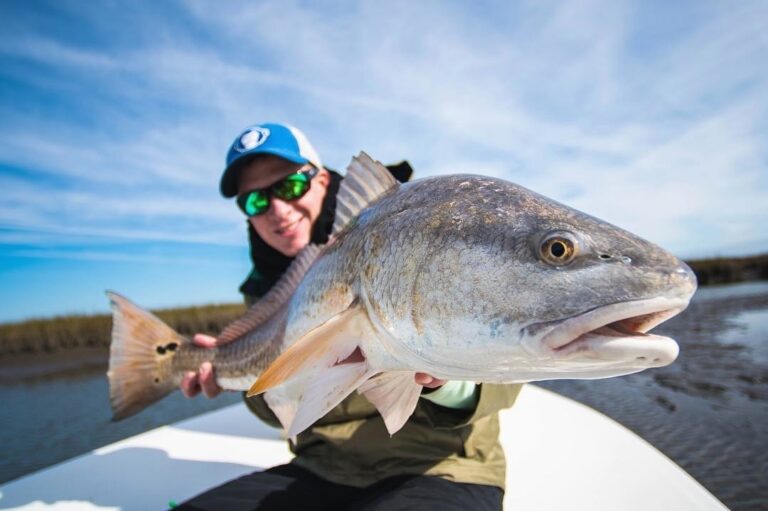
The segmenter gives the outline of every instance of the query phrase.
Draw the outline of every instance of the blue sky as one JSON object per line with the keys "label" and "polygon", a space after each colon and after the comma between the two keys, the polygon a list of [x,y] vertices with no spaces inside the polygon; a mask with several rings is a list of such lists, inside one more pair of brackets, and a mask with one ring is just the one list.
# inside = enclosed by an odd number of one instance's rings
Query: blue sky
{"label": "blue sky", "polygon": [[341,170],[360,149],[385,162],[408,158],[420,176],[466,172],[504,177],[632,231],[684,257],[754,254],[768,250],[768,16],[768,2],[681,1],[361,2],[226,1],[99,2],[6,0],[0,3],[0,322],[58,314],[106,312],[105,289],[117,290],[149,308],[238,301],[237,287],[249,270],[244,220],[232,202],[218,196],[218,183],[228,145],[245,125],[266,121],[289,122],[305,130],[327,165]]}

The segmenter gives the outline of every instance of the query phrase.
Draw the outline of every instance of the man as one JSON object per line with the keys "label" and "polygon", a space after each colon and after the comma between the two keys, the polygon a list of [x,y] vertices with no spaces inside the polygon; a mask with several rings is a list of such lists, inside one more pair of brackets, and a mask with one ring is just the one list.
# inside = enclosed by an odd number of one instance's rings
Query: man
{"label": "man", "polygon": [[[251,474],[208,491],[182,505],[183,509],[388,509],[407,508],[430,509],[502,509],[505,461],[498,439],[498,410],[512,405],[520,388],[516,385],[479,385],[469,382],[446,382],[418,372],[415,381],[425,387],[416,410],[401,431],[390,437],[378,412],[365,398],[355,392],[290,443],[296,457],[290,464]],[[342,177],[324,167],[312,145],[298,129],[278,124],[263,124],[247,128],[231,145],[221,183],[221,192],[226,198],[237,197],[237,203],[247,216],[254,269],[241,287],[248,301],[265,294],[307,243],[326,243],[334,218],[336,194]],[[211,365],[206,362],[197,373],[188,373],[180,386],[189,398],[201,392],[210,398],[220,394]],[[250,409],[265,422],[279,428],[279,423],[261,396],[245,400]],[[198,335],[194,342],[204,346],[216,346],[216,338]]]}

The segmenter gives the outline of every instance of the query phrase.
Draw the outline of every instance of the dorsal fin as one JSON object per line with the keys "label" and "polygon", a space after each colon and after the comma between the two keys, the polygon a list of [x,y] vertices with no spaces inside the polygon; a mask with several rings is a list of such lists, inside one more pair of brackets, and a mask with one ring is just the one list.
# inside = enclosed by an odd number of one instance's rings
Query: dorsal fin
{"label": "dorsal fin", "polygon": [[232,341],[265,322],[284,304],[288,301],[298,286],[307,271],[319,254],[321,248],[317,245],[311,244],[305,247],[296,257],[283,275],[273,287],[258,301],[249,308],[245,314],[225,327],[217,337],[219,342],[227,342]]}
{"label": "dorsal fin", "polygon": [[359,155],[353,158],[341,183],[337,198],[337,204],[332,234],[338,234],[359,212],[388,191],[399,186],[398,182],[388,170],[380,163],[374,160],[367,154],[361,151]]}

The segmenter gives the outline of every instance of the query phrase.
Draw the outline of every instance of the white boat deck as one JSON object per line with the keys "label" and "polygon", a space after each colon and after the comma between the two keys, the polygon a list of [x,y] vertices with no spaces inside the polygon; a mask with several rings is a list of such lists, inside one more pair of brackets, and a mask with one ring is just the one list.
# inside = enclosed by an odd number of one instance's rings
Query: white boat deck
{"label": "white boat deck", "polygon": [[[723,510],[727,508],[682,469],[646,442],[619,424],[587,407],[535,386],[527,385],[513,408],[502,413],[503,442],[508,459],[507,488],[505,510],[625,510]],[[252,416],[243,405],[238,404],[169,426],[162,427],[101,448],[87,454],[0,486],[0,509],[29,510],[131,510],[165,509],[171,501],[181,502],[204,490],[248,472],[287,462],[292,456],[278,431],[265,426]]]}

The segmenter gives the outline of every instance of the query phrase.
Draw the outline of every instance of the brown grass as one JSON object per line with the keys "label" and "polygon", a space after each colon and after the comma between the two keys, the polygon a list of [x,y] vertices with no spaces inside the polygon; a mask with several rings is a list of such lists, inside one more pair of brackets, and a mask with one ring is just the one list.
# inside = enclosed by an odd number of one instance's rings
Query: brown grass
{"label": "brown grass", "polygon": [[696,275],[700,286],[758,280],[768,280],[768,253],[754,256],[735,258],[722,258],[691,260],[687,262]]}
{"label": "brown grass", "polygon": [[[110,342],[112,319],[110,314],[55,317],[48,319],[34,319],[16,323],[0,324],[0,359],[23,357],[27,355],[54,355],[75,350],[107,350]],[[244,313],[246,307],[241,304],[225,304],[152,311],[170,326],[183,335],[191,336],[195,333],[203,333],[216,334],[230,322]]]}

